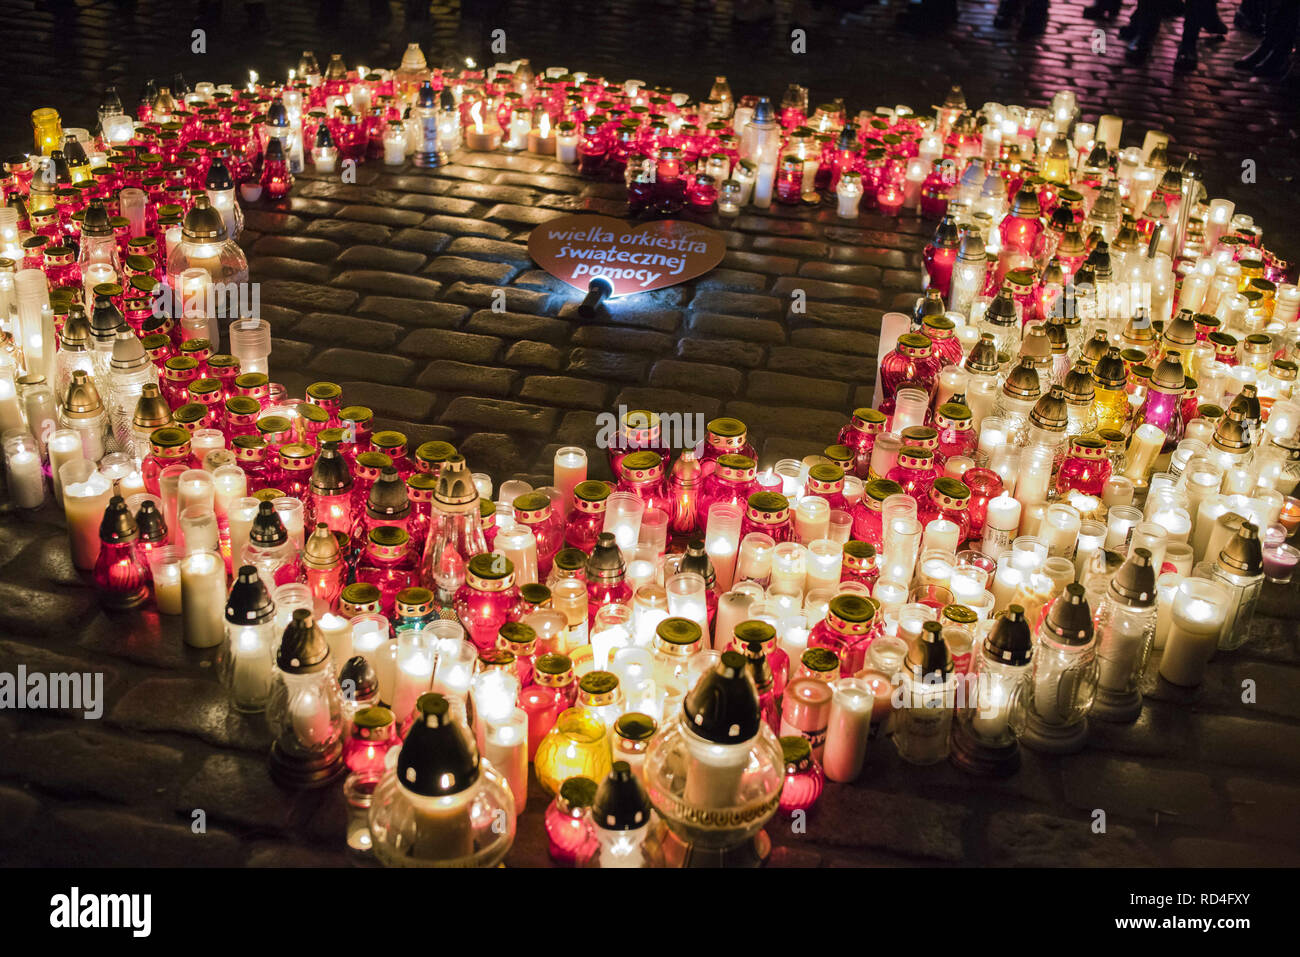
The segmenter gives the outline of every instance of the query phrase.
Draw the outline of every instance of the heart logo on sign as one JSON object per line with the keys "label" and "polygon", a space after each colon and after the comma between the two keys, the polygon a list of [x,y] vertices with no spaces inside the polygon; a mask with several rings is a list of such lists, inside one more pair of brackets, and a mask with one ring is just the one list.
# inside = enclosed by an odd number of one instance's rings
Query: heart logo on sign
{"label": "heart logo on sign", "polygon": [[719,232],[697,224],[673,220],[663,220],[637,225],[604,216],[579,214],[560,217],[535,227],[529,238],[529,254],[546,272],[584,292],[594,278],[604,278],[612,284],[611,297],[663,288],[700,276],[719,264],[726,252],[726,242]]}

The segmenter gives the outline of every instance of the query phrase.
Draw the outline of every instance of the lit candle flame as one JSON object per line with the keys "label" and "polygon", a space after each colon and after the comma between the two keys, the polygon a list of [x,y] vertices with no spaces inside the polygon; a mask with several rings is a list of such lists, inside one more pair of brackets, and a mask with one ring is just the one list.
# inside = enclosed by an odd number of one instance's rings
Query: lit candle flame
{"label": "lit candle flame", "polygon": [[254,91],[259,79],[258,73],[253,70],[249,70],[249,79],[248,90],[250,93]]}
{"label": "lit candle flame", "polygon": [[484,122],[481,115],[482,100],[475,102],[470,108],[469,113],[474,125],[476,134],[482,135],[484,131]]}
{"label": "lit candle flame", "polygon": [[551,128],[551,123],[549,114],[544,112],[540,118],[538,127],[540,139],[549,139]]}

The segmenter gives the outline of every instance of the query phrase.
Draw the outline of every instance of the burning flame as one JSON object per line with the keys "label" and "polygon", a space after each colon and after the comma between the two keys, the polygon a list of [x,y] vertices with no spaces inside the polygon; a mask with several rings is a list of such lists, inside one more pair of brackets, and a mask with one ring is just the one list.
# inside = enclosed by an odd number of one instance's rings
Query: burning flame
{"label": "burning flame", "polygon": [[474,125],[476,134],[482,135],[484,131],[484,123],[481,114],[483,102],[481,100],[475,102],[470,108],[469,113]]}
{"label": "burning flame", "polygon": [[251,70],[249,72],[249,77],[248,92],[253,93],[259,78],[257,71]]}
{"label": "burning flame", "polygon": [[476,69],[476,64],[473,58],[467,57],[465,59],[465,64],[466,68],[471,69]]}
{"label": "burning flame", "polygon": [[548,113],[543,112],[539,121],[538,129],[540,138],[543,139],[549,138],[551,129],[551,121]]}

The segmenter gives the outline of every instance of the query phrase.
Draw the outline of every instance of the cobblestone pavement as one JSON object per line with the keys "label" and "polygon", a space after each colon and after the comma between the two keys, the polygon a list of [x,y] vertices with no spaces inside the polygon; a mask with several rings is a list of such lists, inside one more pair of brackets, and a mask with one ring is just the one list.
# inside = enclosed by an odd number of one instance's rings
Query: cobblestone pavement
{"label": "cobblestone pavement", "polygon": [[[594,322],[576,321],[576,294],[531,265],[523,243],[532,226],[564,211],[621,212],[620,187],[578,180],[557,164],[536,157],[464,154],[438,173],[365,164],[355,186],[305,175],[283,208],[250,208],[244,242],[275,338],[271,368],[293,393],[313,379],[329,378],[413,440],[452,439],[477,470],[544,481],[557,444],[592,445],[597,412],[619,406],[734,414],[750,424],[764,464],[824,448],[854,406],[870,399],[881,313],[909,305],[919,287],[919,252],[933,225],[866,215],[849,227],[826,210],[749,212],[722,227],[730,250],[721,266],[695,282],[618,302]],[[108,615],[71,565],[61,519],[52,509],[15,516],[7,507],[0,521],[0,670],[103,671],[107,701],[101,721],[37,712],[0,712],[0,861],[16,864],[342,864],[343,805],[339,792],[291,795],[270,783],[264,721],[232,713],[211,672],[212,655],[183,647],[177,622],[151,614]],[[903,765],[890,742],[874,742],[860,783],[829,786],[802,835],[772,824],[776,864],[1295,864],[1300,862],[1300,669],[1295,592],[1267,585],[1250,643],[1214,662],[1202,688],[1185,692],[1148,678],[1146,708],[1134,726],[1095,726],[1086,752],[1066,759],[1026,754],[1023,770],[1006,782],[976,782],[945,764],[925,769]],[[896,57],[931,50],[924,73],[942,91],[935,60],[969,47],[968,69],[998,85],[967,84],[972,99],[1056,87],[1084,72],[1117,113],[1172,116],[1196,136],[1228,121],[1201,79],[1196,101],[1153,101],[1141,72],[1118,84],[1111,65],[1080,71],[1067,54],[1046,54],[1057,79],[1028,81],[1010,46],[988,30],[988,10],[979,6],[949,39],[897,44]],[[109,4],[83,4],[64,73],[53,69],[10,90],[42,89],[40,104],[90,109],[76,88],[105,67],[139,69],[113,57],[157,28],[156,5],[140,2],[132,25]],[[509,864],[544,863],[543,794],[533,791]],[[301,3],[282,3],[285,31],[275,42],[248,43],[248,58],[314,44]],[[1250,84],[1230,119],[1264,125],[1289,114]],[[13,63],[35,70],[31,36],[50,15],[17,13]],[[591,60],[617,65],[598,29],[589,39]],[[629,29],[631,7],[615,4],[602,30]],[[721,49],[713,36],[681,71],[698,86],[700,55]],[[382,45],[401,32],[394,24],[352,42]],[[1240,199],[1247,212],[1278,207],[1260,191]],[[5,102],[6,137],[30,104]],[[789,315],[790,291],[807,292],[807,314]],[[507,313],[490,311],[493,290],[506,288]],[[1105,836],[1089,829],[1097,808],[1108,813]],[[190,831],[193,810],[206,812],[207,834]],[[923,102],[901,90],[874,99]],[[592,455],[594,475],[605,475],[602,456]],[[687,59],[675,46],[665,63]]]}

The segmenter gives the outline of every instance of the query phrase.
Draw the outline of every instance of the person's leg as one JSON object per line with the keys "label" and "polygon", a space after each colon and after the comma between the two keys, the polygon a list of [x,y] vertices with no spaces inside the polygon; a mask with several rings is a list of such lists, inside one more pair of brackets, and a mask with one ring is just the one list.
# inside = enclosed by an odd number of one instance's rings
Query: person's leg
{"label": "person's leg", "polygon": [[1045,33],[1049,19],[1049,0],[1027,0],[1018,35],[1023,39],[1031,38]]}
{"label": "person's leg", "polygon": [[1266,12],[1269,6],[1268,0],[1243,0],[1234,16],[1234,25],[1238,30],[1262,37]]}
{"label": "person's leg", "polygon": [[1121,0],[1096,0],[1092,5],[1084,9],[1082,15],[1087,19],[1100,21],[1115,19],[1121,7]]}
{"label": "person's leg", "polygon": [[1000,29],[1007,29],[1016,21],[1023,9],[1023,0],[1000,0],[999,4],[993,20],[993,27]]}
{"label": "person's leg", "polygon": [[1295,47],[1297,30],[1300,25],[1300,0],[1276,0],[1266,24],[1266,39],[1271,41],[1272,45],[1268,54],[1252,71],[1255,75],[1268,78],[1280,79],[1290,71],[1292,54]]}
{"label": "person's leg", "polygon": [[1278,14],[1277,9],[1281,0],[1272,0],[1257,11],[1260,18],[1260,32],[1262,36],[1261,41],[1255,49],[1233,63],[1235,69],[1246,71],[1252,70],[1262,62],[1271,52],[1275,42],[1275,38],[1268,33],[1267,26]]}
{"label": "person's leg", "polygon": [[1132,63],[1142,63],[1148,58],[1159,31],[1164,5],[1160,0],[1139,0],[1138,6],[1128,24],[1126,59]]}
{"label": "person's leg", "polygon": [[1197,50],[1197,39],[1202,26],[1208,19],[1213,10],[1215,0],[1187,0],[1187,3],[1182,34],[1174,63],[1174,70],[1179,71],[1189,71],[1195,69],[1198,63]]}

